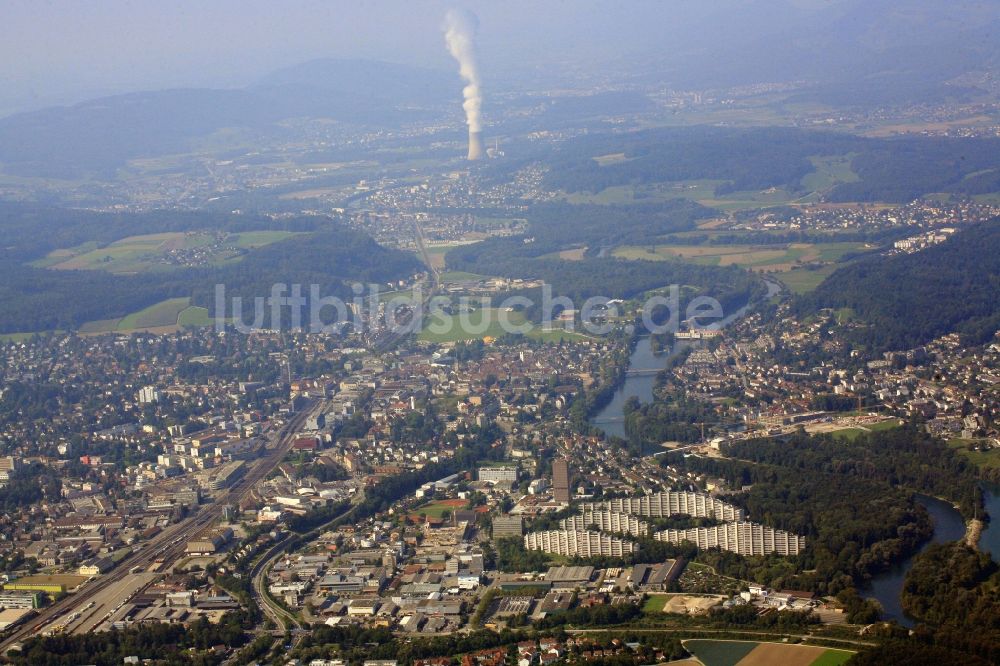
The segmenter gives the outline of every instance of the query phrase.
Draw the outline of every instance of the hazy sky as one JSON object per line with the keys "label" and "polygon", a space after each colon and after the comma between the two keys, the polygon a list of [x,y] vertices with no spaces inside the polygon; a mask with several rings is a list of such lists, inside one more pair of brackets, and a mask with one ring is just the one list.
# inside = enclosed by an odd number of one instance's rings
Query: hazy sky
{"label": "hazy sky", "polygon": [[573,0],[462,2],[431,0],[347,0],[322,2],[315,0],[106,1],[2,0],[0,7],[0,110],[7,111],[112,92],[180,86],[243,86],[274,68],[320,57],[362,57],[414,63],[444,68],[452,66],[442,43],[441,24],[448,8],[469,7],[480,19],[479,44],[484,68],[529,67],[544,60],[610,57],[619,52],[651,45],[671,30],[663,19],[668,6],[673,14],[688,6],[696,8],[702,3],[684,0],[667,3],[639,0]]}
{"label": "hazy sky", "polygon": [[230,87],[247,85],[274,69],[321,57],[372,58],[449,69],[455,68],[443,45],[442,26],[447,9],[464,6],[479,17],[480,66],[488,86],[542,71],[554,87],[564,66],[589,71],[632,54],[657,54],[656,66],[676,67],[676,73],[746,68],[746,45],[765,56],[797,41],[803,48],[789,56],[825,58],[833,47],[853,52],[853,40],[889,47],[909,41],[913,30],[933,36],[967,24],[974,26],[998,19],[999,0],[665,0],[64,0],[0,0],[0,114],[113,93],[174,87]]}

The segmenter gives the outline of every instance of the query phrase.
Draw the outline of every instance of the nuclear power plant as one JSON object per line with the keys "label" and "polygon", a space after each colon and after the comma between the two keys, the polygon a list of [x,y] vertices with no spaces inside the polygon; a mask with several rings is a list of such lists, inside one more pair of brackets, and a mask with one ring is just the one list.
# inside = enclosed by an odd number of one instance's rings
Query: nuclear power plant
{"label": "nuclear power plant", "polygon": [[476,21],[474,15],[460,11],[451,11],[446,15],[445,34],[446,46],[459,65],[459,74],[466,83],[463,89],[463,106],[469,131],[468,160],[480,160],[485,153],[482,142],[481,129],[481,110],[482,100],[480,80],[475,56],[474,39]]}
{"label": "nuclear power plant", "polygon": [[469,131],[468,155],[467,160],[478,160],[482,158],[484,154],[481,132]]}

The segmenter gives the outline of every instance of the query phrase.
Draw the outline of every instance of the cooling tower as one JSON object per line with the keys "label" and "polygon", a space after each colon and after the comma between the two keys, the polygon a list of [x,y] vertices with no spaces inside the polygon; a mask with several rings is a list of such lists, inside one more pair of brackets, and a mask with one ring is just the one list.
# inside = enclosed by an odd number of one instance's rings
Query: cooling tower
{"label": "cooling tower", "polygon": [[468,160],[478,160],[482,158],[484,153],[481,132],[470,131],[469,133]]}

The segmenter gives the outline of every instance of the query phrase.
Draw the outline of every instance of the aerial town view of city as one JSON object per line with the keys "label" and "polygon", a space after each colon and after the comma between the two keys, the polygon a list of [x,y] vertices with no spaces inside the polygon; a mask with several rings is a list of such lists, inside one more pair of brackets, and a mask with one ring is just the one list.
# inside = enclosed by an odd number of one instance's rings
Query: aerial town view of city
{"label": "aerial town view of city", "polygon": [[13,0],[1,24],[0,188],[0,662],[18,665],[412,666],[982,664],[1000,663],[1000,111],[1000,6],[992,2],[820,0],[581,3],[398,2],[32,3]]}

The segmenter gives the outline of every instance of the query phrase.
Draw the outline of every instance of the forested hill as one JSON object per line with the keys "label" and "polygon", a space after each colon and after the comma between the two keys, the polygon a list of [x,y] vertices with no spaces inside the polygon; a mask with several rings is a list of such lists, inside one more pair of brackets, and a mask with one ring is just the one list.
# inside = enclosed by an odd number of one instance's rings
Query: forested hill
{"label": "forested hill", "polygon": [[987,342],[1000,328],[1000,217],[962,230],[949,240],[920,252],[890,257],[876,256],[839,269],[811,294],[801,299],[797,306],[800,316],[807,316],[822,308],[852,308],[862,323],[851,333],[857,344],[874,351],[898,350],[918,346],[946,333],[957,332],[970,344]]}

